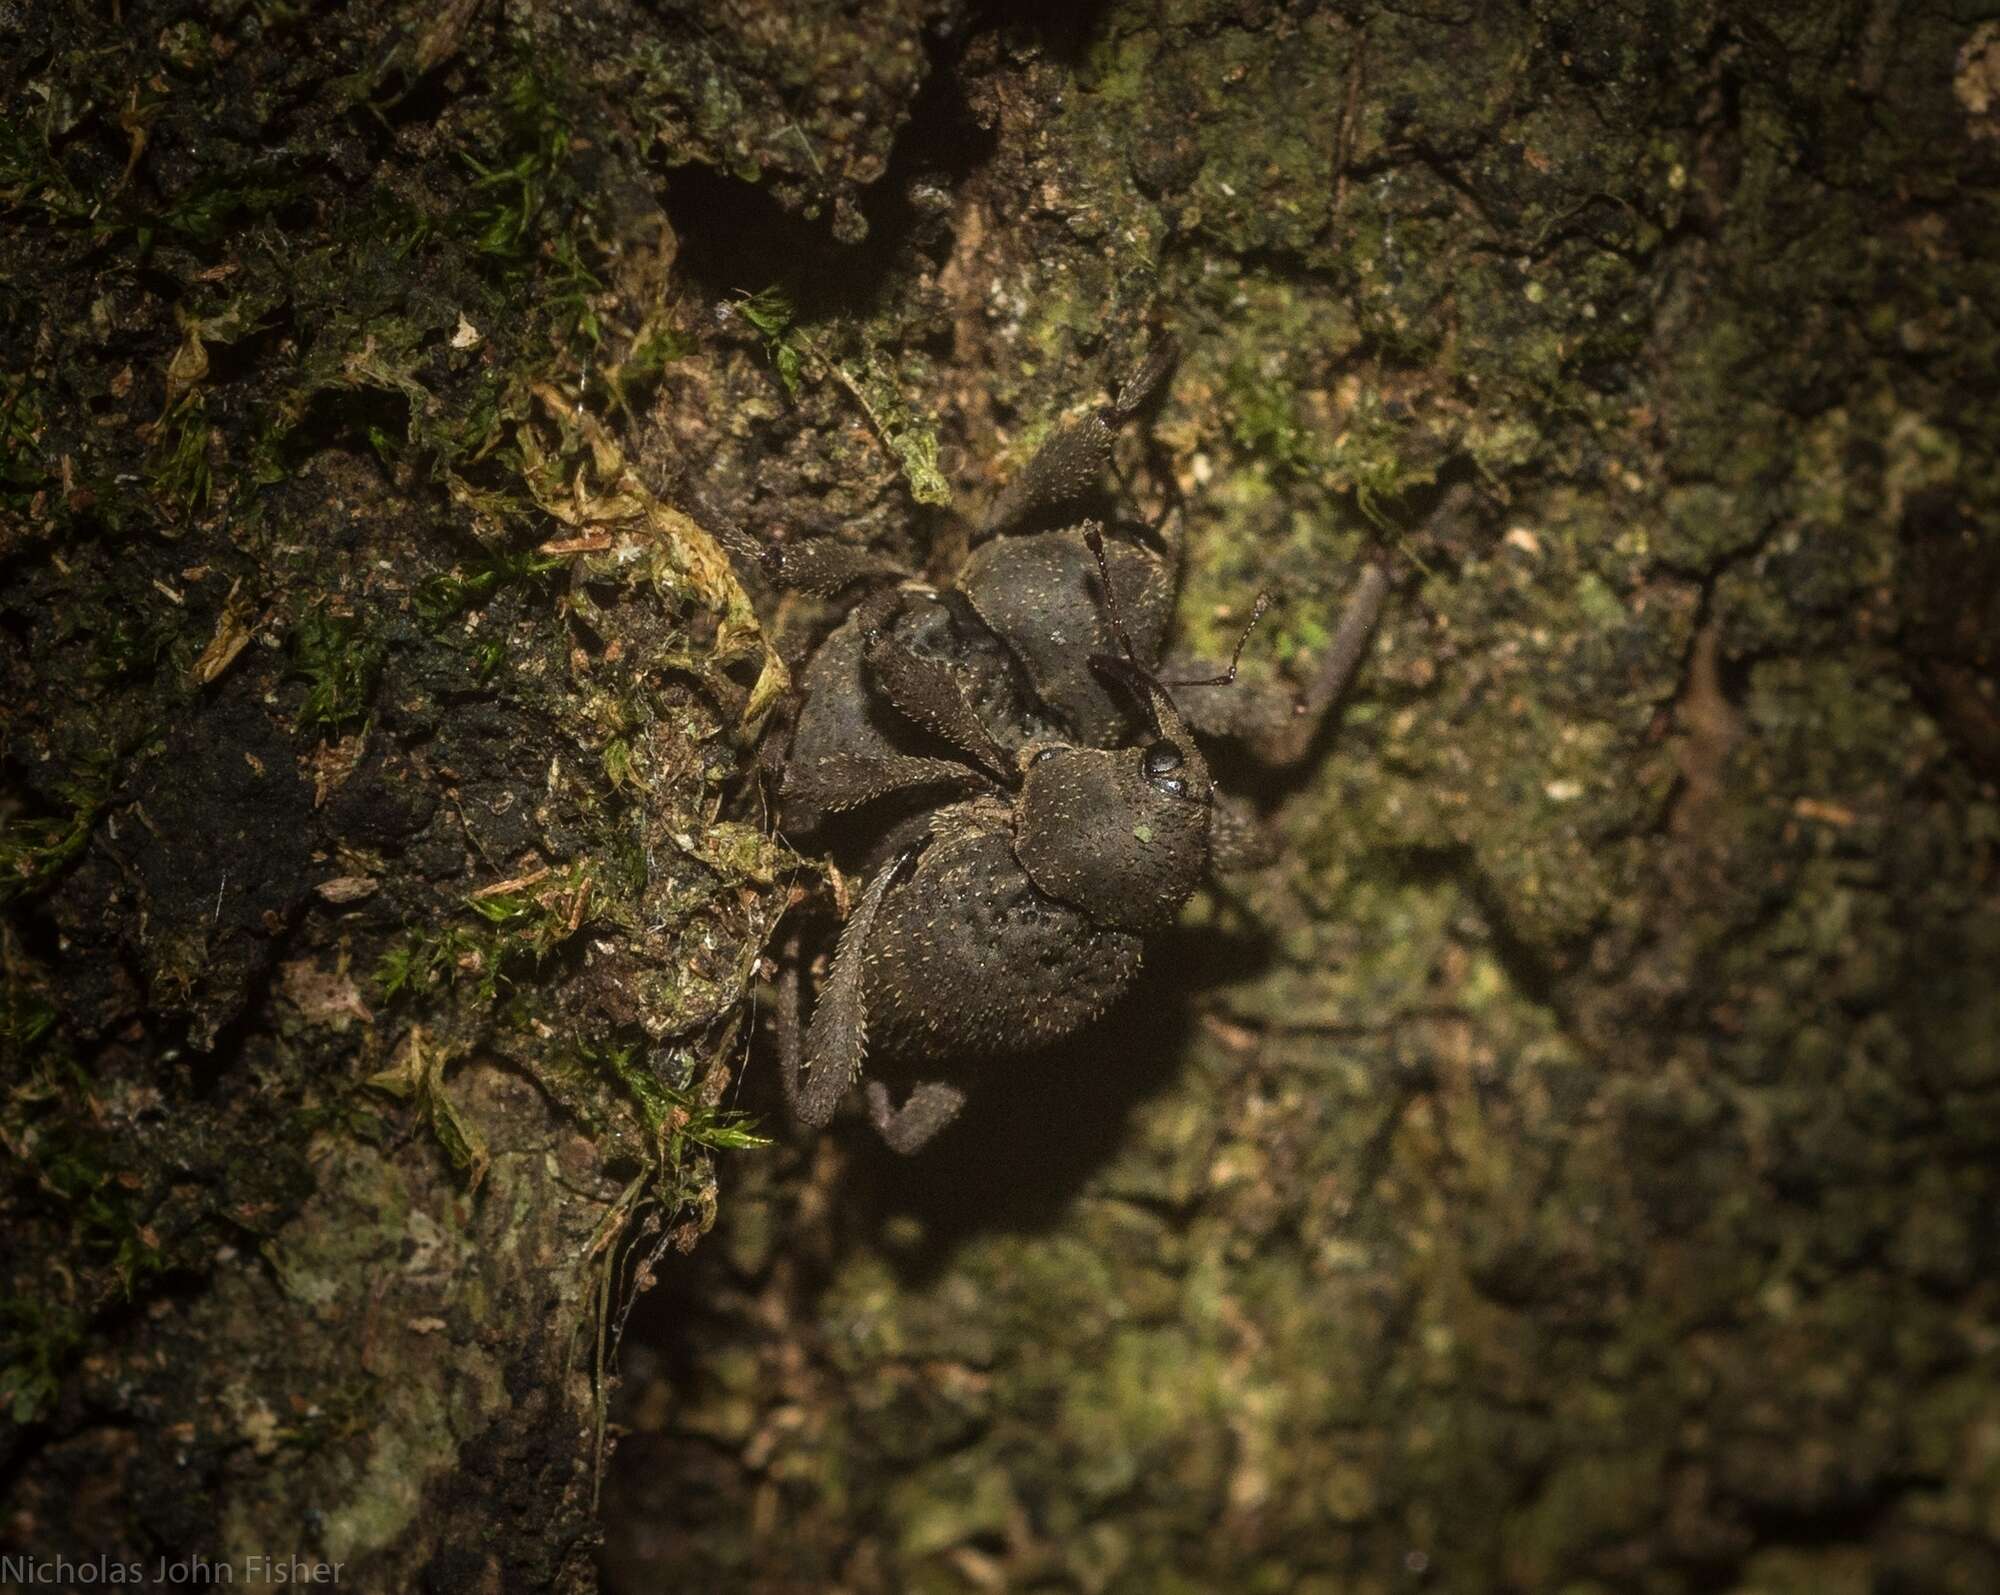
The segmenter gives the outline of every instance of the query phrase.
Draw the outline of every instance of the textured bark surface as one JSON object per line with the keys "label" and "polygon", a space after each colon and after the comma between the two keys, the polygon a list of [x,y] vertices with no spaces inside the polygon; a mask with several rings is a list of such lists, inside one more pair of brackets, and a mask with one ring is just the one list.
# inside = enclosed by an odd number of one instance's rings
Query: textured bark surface
{"label": "textured bark surface", "polygon": [[[2000,1375],[1993,1273],[2000,1123],[2000,714],[1997,710],[2000,19],[1979,4],[1390,6],[490,5],[128,6],[117,29],[71,9],[0,9],[0,428],[6,1224],[0,1542],[47,1555],[324,1557],[370,1587],[589,1588],[600,1359],[637,1275],[605,1495],[603,1582],[626,1588],[1982,1591],[2000,1584]],[[1075,1045],[993,1079],[921,1159],[891,1158],[859,1126],[790,1137],[744,997],[788,891],[815,878],[769,831],[754,750],[824,610],[775,599],[711,537],[830,534],[935,572],[1064,405],[1091,402],[1161,326],[1188,346],[1170,400],[1119,461],[1145,508],[1184,491],[1191,550],[1177,640],[1225,656],[1258,590],[1275,595],[1245,670],[1302,680],[1362,557],[1388,558],[1398,591],[1336,738],[1290,783],[1222,764],[1284,838],[1275,866],[1195,905],[1129,1004]]]}
{"label": "textured bark surface", "polygon": [[42,1568],[203,1558],[256,1583],[260,1556],[332,1564],[363,1589],[592,1588],[604,1345],[644,1259],[691,1242],[714,1213],[713,1152],[754,1142],[726,1105],[745,991],[796,862],[759,826],[718,812],[782,674],[724,554],[628,453],[665,364],[693,347],[676,320],[675,241],[643,154],[664,124],[619,122],[637,63],[599,81],[592,39],[478,4],[306,15],[283,6],[136,6],[114,28],[78,6],[4,10],[4,513],[6,1154],[1,1542]]}

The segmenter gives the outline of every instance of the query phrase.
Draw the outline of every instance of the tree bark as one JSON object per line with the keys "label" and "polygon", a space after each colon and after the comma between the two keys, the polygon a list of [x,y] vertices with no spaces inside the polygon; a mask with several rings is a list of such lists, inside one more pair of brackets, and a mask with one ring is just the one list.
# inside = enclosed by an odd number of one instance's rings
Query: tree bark
{"label": "tree bark", "polygon": [[[155,6],[0,14],[4,751],[5,1544],[39,1556],[336,1562],[357,1588],[591,1588],[601,1469],[609,1588],[1970,1589],[1998,1585],[1992,1251],[2000,1073],[1995,342],[2000,23],[1973,5],[1214,5],[534,6]],[[816,873],[774,834],[763,792],[795,669],[828,611],[762,589],[754,546],[820,534],[944,577],[991,496],[1065,406],[1094,403],[1159,329],[1187,347],[1171,395],[1118,459],[1139,512],[1184,502],[1183,650],[1226,657],[1260,590],[1275,599],[1244,670],[1303,681],[1361,561],[1387,559],[1397,591],[1339,728],[1295,780],[1220,761],[1284,841],[1275,866],[1195,905],[1133,1002],[1050,1058],[981,1079],[966,1115],[918,1159],[785,1131],[749,996],[777,916]]]}

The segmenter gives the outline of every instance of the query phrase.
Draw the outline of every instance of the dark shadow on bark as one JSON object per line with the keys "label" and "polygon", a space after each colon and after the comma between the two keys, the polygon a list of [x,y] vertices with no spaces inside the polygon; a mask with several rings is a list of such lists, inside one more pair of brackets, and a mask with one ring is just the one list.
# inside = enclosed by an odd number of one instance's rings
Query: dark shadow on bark
{"label": "dark shadow on bark", "polygon": [[903,1216],[921,1221],[923,1237],[918,1247],[895,1254],[895,1265],[908,1284],[920,1285],[948,1270],[959,1247],[977,1235],[1005,1231],[1038,1232],[1060,1225],[1079,1191],[1113,1158],[1132,1112],[1145,1100],[1172,1087],[1176,1060],[1187,1057],[1201,991],[1244,979],[1269,960],[1269,939],[1249,931],[1211,931],[1173,933],[1149,942],[1146,968],[1134,990],[1095,1026],[1046,1052],[967,1071],[969,1102],[961,1118],[916,1156],[890,1152],[858,1121],[848,1126],[856,1150],[840,1200],[856,1214],[851,1244],[872,1245],[888,1222]]}
{"label": "dark shadow on bark", "polygon": [[951,249],[951,196],[992,153],[996,138],[974,120],[963,99],[955,41],[933,37],[930,70],[893,147],[887,172],[862,193],[860,208],[869,228],[861,241],[845,245],[833,237],[824,218],[809,218],[785,207],[764,187],[709,167],[691,164],[675,170],[667,181],[664,208],[681,242],[677,272],[718,304],[777,284],[807,322],[841,311],[859,312],[897,296],[900,268],[919,255],[935,266]]}

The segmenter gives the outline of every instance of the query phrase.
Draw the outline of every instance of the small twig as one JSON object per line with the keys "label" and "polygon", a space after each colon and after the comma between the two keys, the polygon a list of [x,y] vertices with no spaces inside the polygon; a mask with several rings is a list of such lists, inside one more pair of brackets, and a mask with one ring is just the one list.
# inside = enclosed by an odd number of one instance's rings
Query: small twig
{"label": "small twig", "polygon": [[859,405],[884,448],[895,458],[890,442],[889,430],[859,385],[844,367],[830,359],[804,331],[795,326],[788,333],[818,361],[822,368],[843,386]]}
{"label": "small twig", "polygon": [[525,875],[491,884],[469,894],[469,900],[480,901],[522,889],[535,884],[548,876],[551,872],[550,866],[544,865]]}
{"label": "small twig", "polygon": [[799,123],[795,120],[780,131],[787,132],[796,136],[816,176],[825,177],[824,169],[814,150],[811,141]]}

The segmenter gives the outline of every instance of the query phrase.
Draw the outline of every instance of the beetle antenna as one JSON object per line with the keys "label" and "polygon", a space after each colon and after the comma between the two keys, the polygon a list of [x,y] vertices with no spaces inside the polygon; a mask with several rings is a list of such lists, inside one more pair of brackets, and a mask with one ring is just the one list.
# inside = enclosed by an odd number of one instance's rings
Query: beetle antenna
{"label": "beetle antenna", "polygon": [[1225,686],[1233,684],[1237,674],[1241,656],[1252,632],[1269,607],[1271,601],[1269,592],[1260,592],[1251,615],[1238,640],[1226,673],[1208,678],[1170,681],[1162,684],[1170,688]]}
{"label": "beetle antenna", "polygon": [[1101,531],[1094,523],[1084,526],[1085,541],[1096,560],[1106,599],[1106,610],[1125,657],[1092,654],[1091,666],[1126,682],[1160,735],[1187,735],[1185,726],[1167,684],[1139,660],[1123,624],[1103,546]]}
{"label": "beetle antenna", "polygon": [[1128,661],[1147,676],[1151,675],[1138,658],[1123,624],[1105,553],[1101,531],[1094,523],[1084,527],[1084,538],[1097,564],[1106,601],[1107,612],[1114,632]]}

